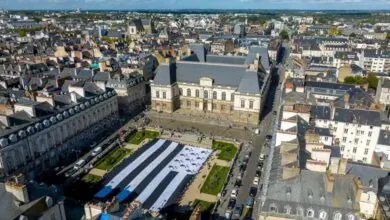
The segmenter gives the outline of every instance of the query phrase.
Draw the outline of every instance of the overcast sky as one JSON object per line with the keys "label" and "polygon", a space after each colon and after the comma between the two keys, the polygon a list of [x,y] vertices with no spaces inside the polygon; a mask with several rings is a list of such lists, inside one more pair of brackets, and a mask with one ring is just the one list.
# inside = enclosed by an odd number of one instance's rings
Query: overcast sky
{"label": "overcast sky", "polygon": [[338,10],[361,9],[365,9],[369,10],[376,9],[390,9],[390,0],[0,0],[0,8],[15,9],[73,9],[77,8],[86,9],[166,9],[334,9]]}

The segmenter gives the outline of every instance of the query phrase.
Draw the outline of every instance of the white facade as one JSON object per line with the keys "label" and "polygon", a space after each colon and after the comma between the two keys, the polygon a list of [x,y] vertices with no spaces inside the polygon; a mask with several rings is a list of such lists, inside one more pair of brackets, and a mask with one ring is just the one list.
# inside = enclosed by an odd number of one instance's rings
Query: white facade
{"label": "white facade", "polygon": [[380,126],[373,126],[354,123],[347,123],[339,121],[327,120],[322,120],[316,119],[315,123],[317,127],[330,128],[331,131],[335,138],[339,143],[341,149],[341,153],[344,158],[351,159],[355,161],[362,161],[366,163],[371,163],[372,161],[373,154],[377,145],[377,141],[380,133]]}

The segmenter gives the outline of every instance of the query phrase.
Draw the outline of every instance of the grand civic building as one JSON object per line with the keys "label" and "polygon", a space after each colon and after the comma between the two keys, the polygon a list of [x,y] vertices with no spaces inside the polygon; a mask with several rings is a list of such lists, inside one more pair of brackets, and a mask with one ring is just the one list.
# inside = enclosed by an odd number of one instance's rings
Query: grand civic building
{"label": "grand civic building", "polygon": [[201,115],[206,115],[210,117],[222,117],[229,120],[234,123],[257,125],[260,120],[260,116],[268,91],[271,79],[271,69],[267,49],[259,47],[252,47],[247,56],[228,56],[208,55],[203,45],[195,44],[190,46],[190,55],[179,61],[171,61],[159,66],[155,78],[151,84],[152,104],[152,109],[156,111],[169,113],[176,112],[182,112]]}

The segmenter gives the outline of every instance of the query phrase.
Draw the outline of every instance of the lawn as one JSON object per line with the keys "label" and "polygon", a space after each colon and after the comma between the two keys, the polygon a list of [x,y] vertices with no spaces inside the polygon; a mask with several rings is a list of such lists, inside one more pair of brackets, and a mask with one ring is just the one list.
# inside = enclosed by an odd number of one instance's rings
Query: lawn
{"label": "lawn", "polygon": [[208,175],[206,180],[201,189],[201,193],[205,193],[213,195],[216,195],[222,190],[224,183],[229,171],[229,167],[225,167],[216,165],[214,165]]}
{"label": "lawn", "polygon": [[82,178],[82,182],[83,181],[86,183],[94,184],[100,181],[101,179],[101,177],[91,174],[87,174]]}
{"label": "lawn", "polygon": [[128,142],[128,143],[137,145],[141,143],[141,142],[147,138],[150,139],[154,139],[158,137],[159,136],[159,132],[155,131],[146,130],[142,131],[138,131],[135,135],[132,136]]}
{"label": "lawn", "polygon": [[122,160],[124,157],[128,156],[131,152],[131,150],[125,148],[119,147],[118,147],[105,156],[100,160],[98,162],[96,168],[103,170],[109,170]]}
{"label": "lawn", "polygon": [[194,204],[192,204],[194,208],[200,207],[199,208],[201,213],[207,211],[211,211],[211,210],[214,205],[214,203],[209,202],[201,200],[196,199],[193,203]]}
{"label": "lawn", "polygon": [[234,157],[237,151],[237,149],[235,145],[231,143],[222,142],[218,141],[213,141],[212,148],[214,150],[219,150],[220,152],[218,155],[218,159],[227,161],[231,161]]}

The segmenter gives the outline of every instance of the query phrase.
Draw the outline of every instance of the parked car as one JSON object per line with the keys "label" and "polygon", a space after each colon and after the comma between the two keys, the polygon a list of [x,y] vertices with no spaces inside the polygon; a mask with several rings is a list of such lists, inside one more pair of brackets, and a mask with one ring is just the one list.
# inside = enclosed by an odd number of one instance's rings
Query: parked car
{"label": "parked car", "polygon": [[241,215],[243,210],[243,205],[241,204],[242,205],[237,205],[234,210],[234,215],[233,217],[238,219],[238,217],[239,219]]}
{"label": "parked car", "polygon": [[92,156],[96,156],[98,154],[102,151],[102,147],[99,147],[95,148],[92,152]]}
{"label": "parked car", "polygon": [[253,185],[256,185],[256,187],[259,183],[259,177],[255,177],[253,181]]}
{"label": "parked car", "polygon": [[225,188],[221,193],[221,196],[224,197],[226,195],[227,191]]}
{"label": "parked car", "polygon": [[228,209],[233,209],[234,208],[236,203],[236,199],[234,198],[230,198],[229,202],[228,203]]}
{"label": "parked car", "polygon": [[85,163],[85,160],[79,160],[74,166],[73,168],[76,170],[80,169]]}
{"label": "parked car", "polygon": [[249,196],[251,197],[255,197],[257,193],[257,187],[251,187],[249,191]]}
{"label": "parked car", "polygon": [[262,161],[265,159],[265,156],[262,152],[259,157],[259,160]]}
{"label": "parked car", "polygon": [[241,178],[237,178],[235,182],[234,186],[238,188],[239,187],[240,187],[242,183],[242,179]]}
{"label": "parked car", "polygon": [[225,213],[225,219],[230,220],[232,216],[232,212],[229,210],[228,209]]}
{"label": "parked car", "polygon": [[271,140],[272,139],[272,135],[267,135],[266,138],[267,140]]}
{"label": "parked car", "polygon": [[237,196],[238,190],[237,189],[233,189],[231,193],[231,197],[234,198],[238,197]]}
{"label": "parked car", "polygon": [[242,172],[246,170],[246,166],[248,166],[244,163],[243,162],[240,166],[240,172]]}
{"label": "parked car", "polygon": [[256,170],[256,177],[260,177],[262,172],[261,170]]}

